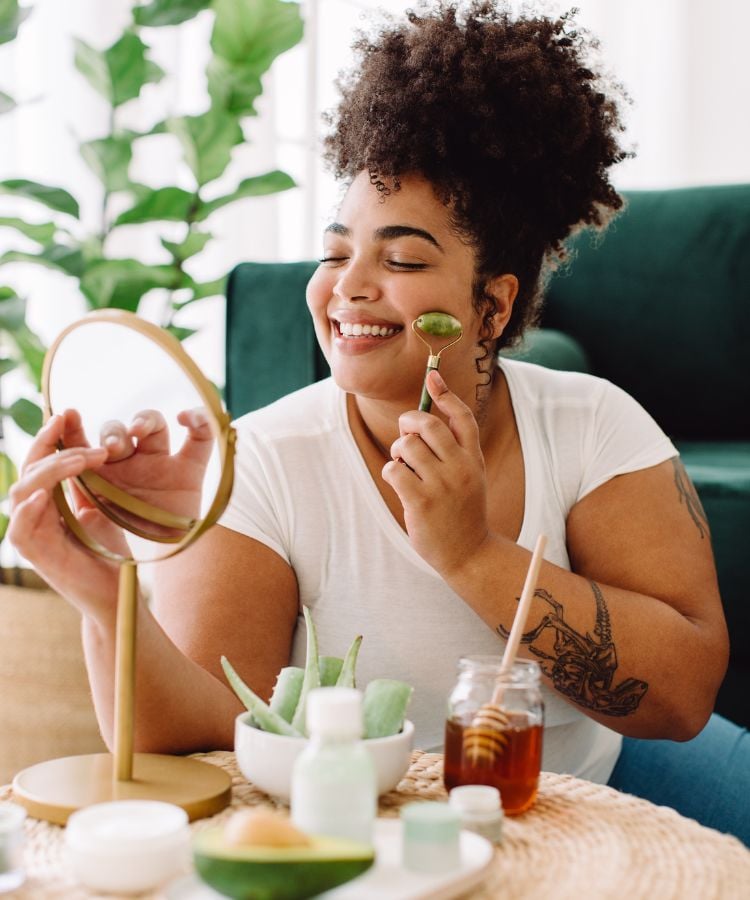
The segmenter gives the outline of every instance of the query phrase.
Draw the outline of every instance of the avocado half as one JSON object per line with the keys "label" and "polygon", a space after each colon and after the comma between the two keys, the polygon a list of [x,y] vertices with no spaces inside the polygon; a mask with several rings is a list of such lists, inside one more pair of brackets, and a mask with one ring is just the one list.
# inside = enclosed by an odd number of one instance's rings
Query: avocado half
{"label": "avocado half", "polygon": [[222,828],[207,829],[196,836],[193,843],[193,861],[200,878],[218,892],[235,900],[304,900],[345,883],[362,874],[373,865],[375,856],[373,846],[339,838],[311,837],[311,845],[298,847],[237,846],[225,843]]}

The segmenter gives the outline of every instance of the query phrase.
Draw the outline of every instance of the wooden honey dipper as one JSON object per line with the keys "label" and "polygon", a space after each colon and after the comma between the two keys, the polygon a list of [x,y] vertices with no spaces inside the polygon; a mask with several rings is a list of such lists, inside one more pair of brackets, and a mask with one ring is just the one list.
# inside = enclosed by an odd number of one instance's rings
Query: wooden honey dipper
{"label": "wooden honey dipper", "polygon": [[472,720],[470,727],[466,728],[463,735],[463,747],[464,753],[474,765],[483,760],[490,764],[494,761],[495,757],[503,752],[508,742],[505,731],[510,724],[510,719],[506,711],[502,706],[502,697],[505,687],[503,680],[512,670],[525,626],[531,602],[533,598],[547,540],[545,534],[539,534],[530,562],[518,607],[516,611],[493,693],[490,702],[480,707]]}

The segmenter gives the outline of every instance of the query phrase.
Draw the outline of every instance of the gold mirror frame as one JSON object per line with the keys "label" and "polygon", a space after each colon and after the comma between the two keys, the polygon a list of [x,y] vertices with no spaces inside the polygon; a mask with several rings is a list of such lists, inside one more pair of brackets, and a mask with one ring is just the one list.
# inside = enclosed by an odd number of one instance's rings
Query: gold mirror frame
{"label": "gold mirror frame", "polygon": [[[157,799],[174,803],[185,809],[191,819],[212,815],[227,806],[231,797],[231,778],[221,769],[194,759],[157,754],[134,753],[136,628],[138,599],[137,559],[119,555],[100,545],[82,528],[60,484],[54,490],[54,500],[68,528],[91,553],[120,564],[115,645],[114,753],[97,754],[52,760],[32,766],[15,775],[13,793],[33,816],[63,825],[75,810],[92,803],[118,799]],[[194,385],[210,414],[211,428],[219,450],[221,473],[216,493],[205,516],[194,521],[179,517],[134,498],[90,471],[77,478],[78,485],[106,516],[130,533],[171,545],[153,562],[175,556],[213,525],[224,510],[232,492],[236,433],[216,391],[176,338],[157,326],[127,311],[109,309],[92,312],[64,329],[50,347],[45,357],[42,379],[45,421],[53,414],[50,397],[50,377],[55,354],[68,333],[94,322],[108,322],[132,329],[158,345],[180,368]],[[127,521],[98,499],[97,493],[144,520],[185,530],[183,537],[157,538]]]}

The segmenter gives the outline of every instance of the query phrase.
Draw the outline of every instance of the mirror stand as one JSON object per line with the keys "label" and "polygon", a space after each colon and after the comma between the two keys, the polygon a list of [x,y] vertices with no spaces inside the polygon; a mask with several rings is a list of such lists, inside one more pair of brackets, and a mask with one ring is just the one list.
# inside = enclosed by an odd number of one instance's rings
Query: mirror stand
{"label": "mirror stand", "polygon": [[116,633],[114,754],[102,753],[54,759],[31,766],[16,775],[13,782],[14,797],[33,817],[62,825],[74,811],[94,803],[130,799],[159,800],[181,806],[192,820],[216,814],[229,804],[231,796],[231,777],[222,769],[196,759],[158,754],[134,753],[135,665],[138,594],[137,566],[134,560],[123,560],[120,564]]}

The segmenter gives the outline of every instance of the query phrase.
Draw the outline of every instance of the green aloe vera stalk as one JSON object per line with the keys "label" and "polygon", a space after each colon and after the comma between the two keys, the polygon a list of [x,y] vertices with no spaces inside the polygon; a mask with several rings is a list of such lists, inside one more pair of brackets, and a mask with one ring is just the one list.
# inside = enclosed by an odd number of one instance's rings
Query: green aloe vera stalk
{"label": "green aloe vera stalk", "polygon": [[292,721],[292,726],[300,733],[307,734],[305,717],[307,696],[310,691],[321,686],[317,638],[314,624],[308,607],[303,606],[303,613],[307,630],[306,663],[302,687],[298,703]]}
{"label": "green aloe vera stalk", "polygon": [[401,681],[390,679],[373,679],[366,687],[363,699],[364,735],[365,739],[384,737],[396,734],[402,729],[408,704],[413,691],[411,686]]}
{"label": "green aloe vera stalk", "polygon": [[262,730],[272,733],[300,738],[301,732],[292,726],[279,715],[271,710],[268,705],[249,688],[240,677],[226,658],[221,656],[221,664],[230,685],[240,700],[251,713],[254,720]]}
{"label": "green aloe vera stalk", "polygon": [[299,667],[290,666],[281,669],[277,678],[270,701],[269,708],[280,716],[286,721],[291,723],[298,703],[304,676],[304,670]]}
{"label": "green aloe vera stalk", "polygon": [[319,656],[320,686],[323,687],[335,686],[343,666],[344,660],[338,657]]}
{"label": "green aloe vera stalk", "polygon": [[353,641],[346,654],[342,669],[336,682],[336,686],[348,687],[352,688],[356,687],[355,676],[356,663],[360,646],[363,638],[360,634]]}

